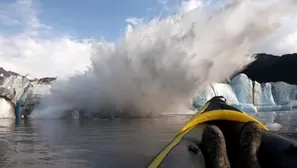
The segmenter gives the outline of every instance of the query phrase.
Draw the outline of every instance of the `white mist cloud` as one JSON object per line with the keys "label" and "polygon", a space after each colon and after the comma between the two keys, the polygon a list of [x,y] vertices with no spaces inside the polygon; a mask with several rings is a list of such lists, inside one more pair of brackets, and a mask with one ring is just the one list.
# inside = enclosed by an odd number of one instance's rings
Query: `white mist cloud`
{"label": "white mist cloud", "polygon": [[[49,25],[44,24],[38,17],[39,12],[43,11],[37,8],[33,0],[17,0],[9,3],[0,2],[0,25],[3,25],[0,28],[0,65],[7,69],[18,72],[22,74],[29,74],[34,77],[49,76],[55,76],[64,77],[69,76],[77,72],[81,72],[87,69],[90,64],[90,60],[92,51],[92,41],[88,40],[76,40],[67,35],[61,36],[55,35],[54,28]],[[277,37],[267,41],[255,51],[283,54],[287,52],[297,52],[297,42],[294,40],[296,35],[297,26],[296,24],[292,26],[292,22],[285,27],[290,27],[289,31],[285,28]],[[189,0],[185,1],[182,1],[178,11],[183,12],[191,11],[197,8],[201,8],[205,6],[205,1],[197,0]],[[143,18],[131,17],[126,20],[129,24],[127,28],[127,32],[132,32],[133,27],[143,22]],[[14,33],[9,32],[11,27],[16,29]],[[237,23],[234,23],[235,28]]]}
{"label": "white mist cloud", "polygon": [[[43,101],[41,114],[60,115],[59,110],[76,108],[85,110],[90,113],[96,113],[100,111],[100,115],[112,116],[110,109],[117,110],[117,115],[122,115],[128,112],[136,116],[142,116],[152,113],[157,114],[169,109],[175,110],[179,107],[188,103],[197,90],[212,82],[218,81],[228,77],[232,73],[249,62],[251,58],[243,56],[255,48],[263,52],[276,53],[296,51],[296,42],[295,38],[296,26],[292,23],[283,26],[277,34],[272,34],[270,38],[262,42],[263,38],[276,28],[283,15],[296,12],[296,2],[288,0],[278,0],[279,4],[275,5],[261,5],[252,0],[242,0],[233,5],[227,6],[222,10],[213,15],[200,0],[190,0],[182,3],[179,11],[186,12],[186,14],[173,16],[163,20],[156,19],[146,24],[141,24],[141,19],[133,18],[128,18],[127,21],[137,25],[135,29],[130,25],[127,30],[128,34],[116,43],[109,44],[102,42],[93,49],[91,40],[76,40],[66,35],[62,36],[55,36],[54,27],[44,24],[38,17],[38,11],[32,0],[18,0],[12,3],[6,4],[0,2],[0,22],[5,28],[0,27],[0,65],[7,69],[24,74],[30,74],[34,77],[47,76],[56,76],[61,77],[72,76],[69,80],[59,81],[53,86],[52,95]],[[87,65],[91,67],[84,75],[71,76],[77,71],[81,72],[87,69]],[[11,26],[18,29],[18,33],[8,33]]]}
{"label": "white mist cloud", "polygon": [[179,113],[183,112],[188,104],[198,91],[211,83],[224,80],[232,74],[246,65],[252,60],[251,51],[261,43],[281,25],[284,18],[296,13],[297,1],[287,0],[279,0],[277,4],[263,4],[258,1],[242,0],[225,6],[213,14],[205,7],[196,9],[186,13],[173,15],[163,19],[154,19],[147,23],[141,24],[134,28],[129,30],[126,36],[111,45],[103,42],[94,47],[94,53],[91,58],[93,67],[83,75],[78,75],[64,81],[58,81],[52,88],[52,95],[43,99],[39,109],[32,113],[35,117],[42,116],[60,117],[68,114],[63,111],[77,109],[84,111],[86,115],[93,115],[101,117],[124,116],[135,116],[140,117],[160,114],[164,112]]}

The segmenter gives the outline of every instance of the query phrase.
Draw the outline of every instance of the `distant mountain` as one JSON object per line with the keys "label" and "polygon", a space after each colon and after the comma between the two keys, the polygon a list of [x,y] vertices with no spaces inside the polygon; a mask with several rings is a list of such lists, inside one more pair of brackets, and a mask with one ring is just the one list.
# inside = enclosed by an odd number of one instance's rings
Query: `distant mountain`
{"label": "distant mountain", "polygon": [[256,61],[247,66],[244,70],[240,72],[245,74],[251,79],[261,83],[268,82],[273,82],[282,81],[291,84],[297,84],[297,53],[291,54],[286,54],[281,56],[271,55],[272,54],[259,53],[256,57]]}

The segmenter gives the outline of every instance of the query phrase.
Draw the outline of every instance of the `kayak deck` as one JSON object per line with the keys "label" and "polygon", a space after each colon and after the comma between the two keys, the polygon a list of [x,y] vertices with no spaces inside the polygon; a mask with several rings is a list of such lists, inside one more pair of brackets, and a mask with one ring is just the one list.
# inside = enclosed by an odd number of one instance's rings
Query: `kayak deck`
{"label": "kayak deck", "polygon": [[196,168],[206,168],[203,153],[203,148],[205,148],[202,144],[202,135],[204,128],[207,124],[212,124],[218,126],[222,131],[225,137],[228,156],[232,168],[232,164],[237,162],[238,158],[239,142],[239,135],[242,127],[245,123],[250,121],[257,122],[262,130],[262,139],[259,151],[259,157],[262,168],[297,168],[297,141],[269,132],[268,130],[261,122],[245,113],[227,104],[219,97],[215,97],[207,102],[204,107],[202,107],[200,111],[191,118],[177,134],[171,142],[162,150],[156,156],[148,166],[150,168],[164,167],[177,168],[183,167]]}

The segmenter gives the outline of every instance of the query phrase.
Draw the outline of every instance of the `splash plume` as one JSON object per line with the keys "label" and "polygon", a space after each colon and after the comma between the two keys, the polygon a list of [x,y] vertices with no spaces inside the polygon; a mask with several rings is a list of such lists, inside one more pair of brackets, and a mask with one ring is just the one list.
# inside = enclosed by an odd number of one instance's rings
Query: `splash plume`
{"label": "splash plume", "polygon": [[93,47],[92,63],[85,74],[73,76],[66,80],[59,80],[52,86],[51,95],[43,99],[39,107],[33,113],[33,117],[61,117],[66,115],[65,111],[76,109],[84,111],[86,115],[96,115],[102,117],[113,116],[117,117],[126,116],[142,117],[149,116],[155,116],[165,112],[174,113],[186,108],[193,96],[208,84],[224,80],[250,63],[254,58],[251,51],[268,36],[277,30],[286,18],[293,16],[297,7],[297,2],[292,0],[280,0],[271,2],[250,0],[240,0],[227,4],[215,10],[206,6],[184,13],[179,13],[163,19],[156,18],[146,23],[139,24],[134,28],[130,28],[125,35],[115,43],[109,43],[102,41],[95,43]]}

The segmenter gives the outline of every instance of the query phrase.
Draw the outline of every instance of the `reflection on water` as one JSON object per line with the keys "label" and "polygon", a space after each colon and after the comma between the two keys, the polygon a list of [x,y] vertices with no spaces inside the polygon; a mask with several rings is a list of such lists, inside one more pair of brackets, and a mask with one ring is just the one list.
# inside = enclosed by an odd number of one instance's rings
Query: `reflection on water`
{"label": "reflection on water", "polygon": [[[134,119],[112,120],[44,120],[24,121],[16,128],[14,121],[8,120],[0,120],[0,163],[1,167],[34,168],[44,168],[49,167],[62,168],[67,167],[71,168],[94,167],[144,167],[160,149],[170,141],[175,134],[182,126],[189,116],[172,117],[155,119]],[[277,115],[276,120],[284,126],[278,131],[294,137],[297,124],[293,122],[297,116],[297,113],[286,113],[283,115]]]}

